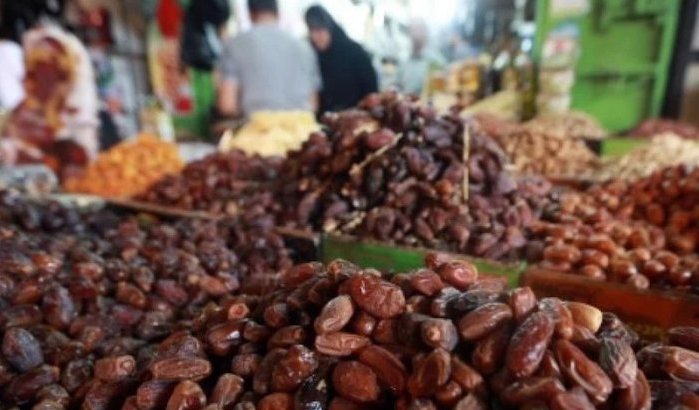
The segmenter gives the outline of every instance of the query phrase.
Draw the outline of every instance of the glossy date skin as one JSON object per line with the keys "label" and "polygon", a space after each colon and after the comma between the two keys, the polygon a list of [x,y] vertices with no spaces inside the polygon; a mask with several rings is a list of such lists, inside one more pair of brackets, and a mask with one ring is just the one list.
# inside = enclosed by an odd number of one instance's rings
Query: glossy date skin
{"label": "glossy date skin", "polygon": [[[651,396],[692,404],[697,365],[690,330],[676,330],[670,333],[679,346],[648,346],[639,351],[636,371],[628,355],[637,345],[632,333],[616,318],[590,307],[553,299],[538,299],[526,288],[508,290],[491,279],[482,279],[472,265],[431,254],[425,269],[390,276],[340,260],[329,264],[309,263],[288,268],[268,283],[265,293],[220,291],[208,278],[219,282],[224,288],[233,285],[222,272],[231,267],[249,266],[229,254],[218,240],[221,227],[215,224],[155,225],[145,232],[137,223],[116,221],[103,235],[111,241],[93,239],[72,251],[43,237],[45,254],[24,252],[25,246],[37,246],[25,231],[0,225],[0,240],[22,240],[0,268],[0,296],[7,305],[0,313],[3,332],[0,348],[0,400],[22,407],[53,408],[66,407],[105,408],[108,404],[129,409],[274,408],[440,408],[479,409],[495,402],[529,408],[543,402],[550,408],[623,405],[644,409]],[[33,216],[18,212],[13,218],[38,230]],[[60,238],[75,245],[81,241],[66,234]],[[196,244],[183,238],[198,237]]]}

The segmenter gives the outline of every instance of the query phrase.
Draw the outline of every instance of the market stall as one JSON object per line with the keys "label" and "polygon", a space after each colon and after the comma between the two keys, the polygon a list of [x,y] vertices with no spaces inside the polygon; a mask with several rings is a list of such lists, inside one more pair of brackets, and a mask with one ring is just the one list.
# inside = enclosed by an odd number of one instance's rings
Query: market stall
{"label": "market stall", "polygon": [[[79,78],[71,59],[81,56],[48,39],[31,56],[28,102],[10,114],[10,141],[38,155],[32,165],[5,163],[0,170],[0,408],[169,410],[516,409],[699,409],[699,133],[694,125],[657,117],[668,60],[665,42],[656,42],[658,59],[636,71],[620,66],[611,78],[624,77],[624,88],[649,91],[643,99],[617,112],[609,108],[619,97],[607,89],[590,44],[614,40],[615,29],[645,35],[647,21],[664,27],[655,33],[667,41],[678,3],[631,2],[600,8],[585,2],[565,8],[553,0],[533,11],[521,1],[496,26],[511,22],[513,30],[496,33],[497,49],[426,71],[424,93],[411,95],[395,90],[370,93],[349,109],[314,114],[303,110],[257,110],[224,133],[219,143],[177,141],[166,125],[188,83],[172,49],[167,56],[175,85],[170,103],[155,102],[143,114],[142,133],[91,155],[64,146],[72,135],[58,132],[74,112],[64,100]],[[152,9],[164,43],[176,42],[183,5],[172,0]],[[391,7],[366,0],[358,6],[368,14]],[[509,6],[497,3],[474,8],[483,14]],[[407,20],[415,2],[394,2],[409,11],[392,22]],[[62,66],[44,64],[54,52],[64,57]],[[589,109],[591,90],[598,90],[600,105]],[[540,52],[561,65],[541,63]],[[530,19],[545,21],[533,33]],[[42,86],[55,91],[43,102]]]}

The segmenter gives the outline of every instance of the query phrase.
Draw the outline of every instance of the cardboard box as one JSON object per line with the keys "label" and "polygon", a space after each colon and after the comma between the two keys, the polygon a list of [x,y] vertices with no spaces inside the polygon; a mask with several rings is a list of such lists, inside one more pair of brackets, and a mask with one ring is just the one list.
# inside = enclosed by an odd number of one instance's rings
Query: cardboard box
{"label": "cardboard box", "polygon": [[607,282],[594,281],[584,277],[572,274],[564,274],[531,267],[521,275],[521,285],[530,287],[539,298],[553,296],[568,300],[583,302],[616,314],[644,338],[650,340],[665,340],[668,329],[677,326],[699,326],[699,296],[678,292],[651,290],[644,291],[635,289],[627,285]]}
{"label": "cardboard box", "polygon": [[[326,263],[336,259],[344,259],[364,267],[370,267],[391,272],[404,272],[424,266],[425,256],[430,252],[435,252],[429,249],[404,247],[370,240],[362,240],[355,237],[325,234],[321,241],[321,253],[322,261]],[[527,266],[523,262],[509,265],[458,254],[450,254],[455,259],[467,260],[475,265],[480,273],[490,276],[505,277],[510,287],[518,284],[520,275]],[[443,253],[450,253],[437,251]]]}

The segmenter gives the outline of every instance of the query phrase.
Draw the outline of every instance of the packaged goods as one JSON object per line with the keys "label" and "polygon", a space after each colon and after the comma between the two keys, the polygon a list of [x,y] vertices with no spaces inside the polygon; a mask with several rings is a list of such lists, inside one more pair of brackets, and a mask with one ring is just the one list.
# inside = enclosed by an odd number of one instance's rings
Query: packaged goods
{"label": "packaged goods", "polygon": [[135,140],[124,142],[103,153],[91,164],[87,168],[81,176],[67,180],[64,187],[68,192],[92,194],[107,197],[129,197],[141,192],[153,183],[168,174],[179,172],[183,165],[177,145],[162,141],[151,135],[140,135]]}

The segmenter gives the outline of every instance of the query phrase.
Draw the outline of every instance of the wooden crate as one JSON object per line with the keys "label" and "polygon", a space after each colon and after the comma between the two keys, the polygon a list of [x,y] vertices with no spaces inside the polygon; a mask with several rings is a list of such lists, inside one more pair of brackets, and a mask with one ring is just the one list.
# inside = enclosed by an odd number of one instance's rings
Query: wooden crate
{"label": "wooden crate", "polygon": [[616,314],[644,338],[650,340],[666,340],[667,330],[675,326],[699,326],[699,296],[678,292],[651,290],[638,290],[627,285],[596,281],[577,275],[560,273],[531,267],[521,275],[521,286],[530,286],[538,297],[548,297],[553,296],[568,300],[583,302]]}

